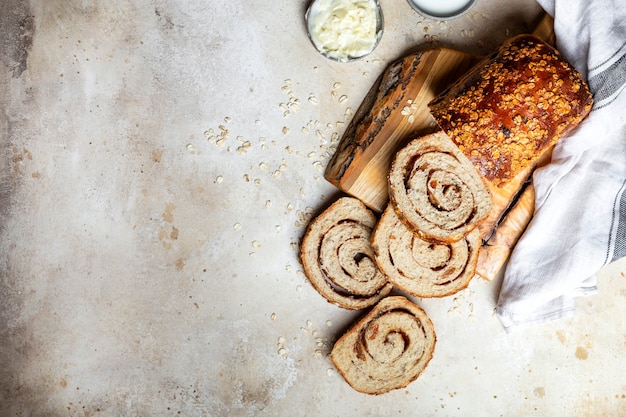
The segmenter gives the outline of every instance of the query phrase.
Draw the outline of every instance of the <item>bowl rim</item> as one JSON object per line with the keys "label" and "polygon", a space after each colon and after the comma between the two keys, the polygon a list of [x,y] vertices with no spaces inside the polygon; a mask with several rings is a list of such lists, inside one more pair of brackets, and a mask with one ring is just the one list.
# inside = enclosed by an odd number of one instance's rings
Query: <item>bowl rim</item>
{"label": "bowl rim", "polygon": [[456,12],[452,14],[441,15],[437,15],[429,13],[416,4],[414,0],[407,0],[412,9],[419,14],[425,17],[433,20],[444,21],[452,20],[460,17],[468,12],[477,2],[477,0],[469,0],[467,4]]}
{"label": "bowl rim", "polygon": [[382,38],[384,30],[384,19],[382,7],[380,4],[379,0],[369,0],[374,3],[377,21],[376,30],[377,28],[377,33],[376,40],[370,51],[362,55],[353,57],[342,58],[330,55],[318,47],[311,35],[309,23],[309,17],[311,10],[315,4],[320,1],[329,1],[327,0],[312,0],[309,4],[304,15],[305,29],[306,29],[307,37],[314,47],[316,51],[326,58],[338,62],[343,62],[341,63],[356,61],[364,58],[372,53],[378,46]]}

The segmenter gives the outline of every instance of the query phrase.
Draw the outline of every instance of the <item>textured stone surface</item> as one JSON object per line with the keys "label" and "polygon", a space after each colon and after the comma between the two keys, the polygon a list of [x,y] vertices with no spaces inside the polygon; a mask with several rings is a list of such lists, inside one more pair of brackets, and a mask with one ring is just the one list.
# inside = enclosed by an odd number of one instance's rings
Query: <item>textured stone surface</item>
{"label": "textured stone surface", "polygon": [[434,357],[422,376],[407,388],[381,397],[366,397],[353,391],[332,368],[328,355],[332,344],[358,315],[328,304],[305,280],[297,259],[297,244],[310,217],[337,197],[336,190],[322,179],[333,146],[378,74],[412,47],[434,41],[482,53],[534,22],[540,9],[532,2],[480,1],[468,16],[443,24],[427,21],[415,14],[406,2],[381,0],[387,28],[379,46],[370,57],[348,64],[333,63],[317,54],[304,33],[304,1],[267,2],[235,0],[227,2],[7,0],[0,5],[0,341],[0,416],[124,416],[429,415],[615,415],[626,407],[624,322],[626,289],[623,262],[606,270],[599,279],[600,295],[580,300],[576,318],[506,335],[493,313],[499,282],[472,281],[468,289],[450,298],[417,302],[430,315],[439,337]]}

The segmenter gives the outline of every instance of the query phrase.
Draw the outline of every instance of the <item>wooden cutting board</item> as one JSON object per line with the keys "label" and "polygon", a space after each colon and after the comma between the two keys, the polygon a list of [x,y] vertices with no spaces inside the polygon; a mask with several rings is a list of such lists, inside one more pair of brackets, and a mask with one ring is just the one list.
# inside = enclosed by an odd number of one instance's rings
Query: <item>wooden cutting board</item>
{"label": "wooden cutting board", "polygon": [[[411,54],[391,64],[373,85],[348,126],[331,161],[325,170],[325,178],[344,192],[358,198],[375,211],[382,212],[388,203],[387,176],[392,158],[399,149],[415,138],[439,130],[428,108],[429,102],[483,58],[447,48],[429,48]],[[530,166],[504,187],[497,187],[488,182],[494,203],[492,215],[480,226],[483,243],[476,272],[484,278],[490,280],[494,279],[506,261],[511,250],[532,217],[534,206],[534,191],[529,179],[536,166]],[[546,14],[532,33],[554,45],[553,20]],[[543,162],[549,160],[550,151],[544,155]]]}

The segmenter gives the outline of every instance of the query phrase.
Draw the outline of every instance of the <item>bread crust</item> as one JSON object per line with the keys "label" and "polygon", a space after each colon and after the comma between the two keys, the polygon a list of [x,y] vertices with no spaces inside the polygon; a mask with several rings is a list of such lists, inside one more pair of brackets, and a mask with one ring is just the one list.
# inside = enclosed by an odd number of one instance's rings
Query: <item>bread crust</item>
{"label": "bread crust", "polygon": [[310,223],[300,245],[300,258],[305,274],[313,286],[326,300],[343,308],[354,310],[363,309],[371,306],[390,293],[392,287],[387,278],[377,267],[370,241],[371,232],[377,221],[373,212],[357,199],[352,197],[341,197]]}
{"label": "bread crust", "polygon": [[437,338],[432,321],[422,309],[403,296],[391,296],[383,299],[369,312],[352,326],[334,345],[330,357],[336,368],[350,386],[358,392],[373,395],[378,395],[405,387],[416,379],[424,370],[432,358]]}

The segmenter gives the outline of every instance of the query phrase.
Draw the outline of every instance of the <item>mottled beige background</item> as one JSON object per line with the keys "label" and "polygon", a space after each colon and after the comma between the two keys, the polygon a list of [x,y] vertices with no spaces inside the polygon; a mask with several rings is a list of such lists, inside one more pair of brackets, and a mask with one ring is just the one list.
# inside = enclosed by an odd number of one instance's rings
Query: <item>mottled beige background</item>
{"label": "mottled beige background", "polygon": [[541,11],[533,1],[481,0],[468,16],[444,24],[421,19],[404,0],[381,0],[387,27],[379,48],[368,58],[349,64],[332,63],[316,53],[305,36],[303,18],[306,1],[173,1],[5,0],[0,7],[0,416],[411,416],[476,416],[617,415],[626,409],[626,283],[624,262],[608,268],[599,278],[600,294],[580,301],[576,318],[506,335],[493,311],[500,283],[475,279],[466,291],[441,300],[415,300],[433,318],[439,339],[434,358],[424,374],[407,388],[381,397],[369,397],[353,392],[334,370],[327,356],[334,341],[358,315],[326,303],[305,280],[296,256],[297,243],[309,218],[338,195],[321,175],[336,142],[363,96],[386,65],[414,46],[432,42],[483,54],[510,35],[529,29]]}

